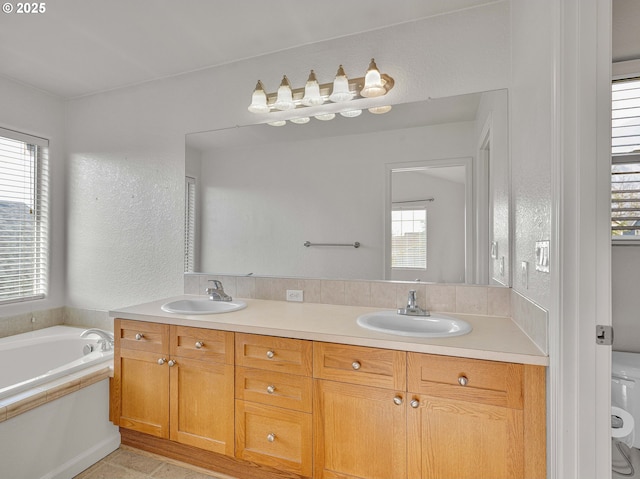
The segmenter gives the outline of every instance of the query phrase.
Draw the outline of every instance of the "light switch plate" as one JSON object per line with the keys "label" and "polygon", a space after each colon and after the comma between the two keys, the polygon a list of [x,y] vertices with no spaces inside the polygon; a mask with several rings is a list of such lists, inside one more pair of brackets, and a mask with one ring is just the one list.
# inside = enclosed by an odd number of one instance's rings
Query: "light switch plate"
{"label": "light switch plate", "polygon": [[535,244],[535,252],[536,262],[535,267],[536,271],[542,272],[549,273],[549,252],[550,244],[548,240],[543,241],[537,241]]}

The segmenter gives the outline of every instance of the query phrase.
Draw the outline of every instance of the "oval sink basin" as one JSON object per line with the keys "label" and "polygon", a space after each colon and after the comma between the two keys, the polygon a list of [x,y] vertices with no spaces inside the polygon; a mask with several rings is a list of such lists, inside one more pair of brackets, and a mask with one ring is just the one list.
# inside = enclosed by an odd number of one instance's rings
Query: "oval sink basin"
{"label": "oval sink basin", "polygon": [[434,314],[430,316],[414,316],[400,315],[394,310],[382,311],[366,314],[357,318],[357,324],[362,327],[368,329],[389,334],[413,337],[446,337],[457,336],[467,334],[472,331],[471,325],[466,321],[439,314]]}
{"label": "oval sink basin", "polygon": [[165,312],[180,314],[187,314],[191,315],[200,314],[211,314],[231,312],[246,308],[246,302],[239,300],[235,300],[227,302],[223,301],[212,301],[208,299],[187,299],[185,300],[177,300],[166,303],[160,307]]}

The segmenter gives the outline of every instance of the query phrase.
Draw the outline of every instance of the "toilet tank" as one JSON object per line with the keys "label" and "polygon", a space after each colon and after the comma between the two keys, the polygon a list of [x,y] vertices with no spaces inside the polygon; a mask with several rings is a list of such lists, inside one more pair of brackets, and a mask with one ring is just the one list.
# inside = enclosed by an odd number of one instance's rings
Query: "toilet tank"
{"label": "toilet tank", "polygon": [[[640,423],[640,353],[612,352],[612,387],[611,391],[612,405],[622,408],[632,415],[637,428]],[[640,449],[640,433],[636,432],[633,446]]]}

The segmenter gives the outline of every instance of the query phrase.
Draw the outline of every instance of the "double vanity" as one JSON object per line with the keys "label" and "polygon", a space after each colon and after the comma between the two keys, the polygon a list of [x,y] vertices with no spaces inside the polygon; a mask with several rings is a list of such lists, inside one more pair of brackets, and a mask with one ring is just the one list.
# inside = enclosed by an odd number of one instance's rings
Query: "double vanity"
{"label": "double vanity", "polygon": [[[453,314],[412,317],[365,307],[250,299],[228,302],[210,301],[200,296],[181,296],[113,311],[116,348],[111,403],[111,420],[121,428],[122,442],[242,479],[301,477],[342,479],[465,478],[546,478],[546,409],[545,382],[547,358],[509,318]],[[423,335],[406,331],[418,320]],[[207,307],[228,310],[210,312]]]}

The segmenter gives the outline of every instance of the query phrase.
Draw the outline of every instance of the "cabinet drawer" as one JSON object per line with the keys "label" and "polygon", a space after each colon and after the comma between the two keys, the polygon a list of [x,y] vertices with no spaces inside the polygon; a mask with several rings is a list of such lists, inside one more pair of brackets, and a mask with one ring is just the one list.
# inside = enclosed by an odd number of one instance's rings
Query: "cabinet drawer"
{"label": "cabinet drawer", "polygon": [[312,345],[311,341],[248,334],[236,333],[236,365],[306,376],[311,376],[312,368]]}
{"label": "cabinet drawer", "polygon": [[235,384],[236,398],[284,408],[297,410],[310,413],[312,409],[312,377],[302,376],[250,368],[236,367],[236,379]]}
{"label": "cabinet drawer", "polygon": [[308,477],[312,476],[312,419],[311,414],[272,407],[244,401],[236,400],[236,457],[242,459],[278,468]]}
{"label": "cabinet drawer", "polygon": [[433,355],[416,353],[408,353],[408,391],[423,394],[430,396],[461,400],[519,409],[523,408],[523,365],[518,364]]}
{"label": "cabinet drawer", "polygon": [[314,347],[314,377],[324,379],[385,388],[405,390],[406,385],[406,353],[401,351],[327,343],[315,342]]}
{"label": "cabinet drawer", "polygon": [[116,319],[114,325],[116,348],[135,350],[157,353],[165,355],[169,353],[169,325],[148,322]]}
{"label": "cabinet drawer", "polygon": [[234,339],[232,332],[221,331],[181,326],[171,326],[171,333],[170,354],[193,359],[212,361],[227,364],[233,364]]}

